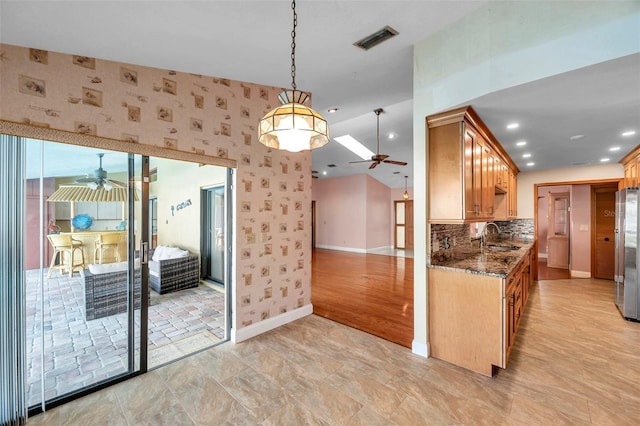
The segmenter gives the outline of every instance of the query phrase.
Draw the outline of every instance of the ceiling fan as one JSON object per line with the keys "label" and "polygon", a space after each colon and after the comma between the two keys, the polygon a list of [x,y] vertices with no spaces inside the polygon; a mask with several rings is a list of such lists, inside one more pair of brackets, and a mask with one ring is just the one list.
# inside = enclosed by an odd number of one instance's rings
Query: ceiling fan
{"label": "ceiling fan", "polygon": [[389,155],[381,154],[379,152],[379,145],[380,141],[379,132],[379,120],[380,114],[385,111],[381,108],[373,110],[377,117],[377,141],[376,154],[371,157],[371,160],[351,161],[350,163],[372,162],[368,169],[374,169],[377,165],[381,163],[385,163],[397,165],[401,166],[405,166],[408,164],[405,162],[392,160],[388,160]]}
{"label": "ceiling fan", "polygon": [[99,158],[99,168],[94,171],[94,177],[88,177],[76,179],[76,183],[86,183],[88,187],[94,190],[99,188],[103,188],[107,191],[111,190],[115,186],[126,187],[125,183],[119,181],[113,180],[107,178],[107,171],[102,168],[102,159],[104,155],[103,153],[98,153],[97,155]]}

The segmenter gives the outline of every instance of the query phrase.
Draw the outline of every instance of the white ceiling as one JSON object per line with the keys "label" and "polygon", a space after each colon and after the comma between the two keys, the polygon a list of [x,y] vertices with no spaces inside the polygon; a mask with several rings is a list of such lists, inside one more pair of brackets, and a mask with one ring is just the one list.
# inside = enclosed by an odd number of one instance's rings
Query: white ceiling
{"label": "white ceiling", "polygon": [[[298,88],[313,92],[313,107],[328,118],[332,137],[348,133],[375,151],[376,141],[376,108],[384,108],[385,113],[380,116],[380,151],[393,159],[409,162],[408,166],[381,165],[369,172],[367,163],[349,164],[359,158],[335,142],[313,152],[313,168],[333,176],[369,173],[390,187],[403,187],[405,174],[413,184],[412,137],[413,44],[481,7],[487,1],[329,1],[299,0],[297,4],[298,20],[296,62]],[[290,86],[290,46],[291,12],[289,1],[16,1],[0,0],[0,42],[143,65],[284,87]],[[595,164],[604,156],[616,161],[640,142],[640,54],[616,60],[483,96],[470,102],[522,170],[562,167],[578,162]],[[386,26],[392,26],[400,35],[366,52],[352,46],[354,42]],[[530,142],[525,150],[515,147],[515,135],[504,130],[506,120],[520,120],[519,136]],[[625,128],[634,128],[639,134],[623,141],[618,134]],[[533,168],[524,166],[521,154],[529,151],[536,164]],[[614,145],[622,146],[618,153],[609,153],[608,148]],[[578,141],[571,141],[569,137],[576,134],[586,135]],[[389,141],[385,136],[390,131],[399,137]],[[334,115],[325,112],[332,107],[340,108]]]}

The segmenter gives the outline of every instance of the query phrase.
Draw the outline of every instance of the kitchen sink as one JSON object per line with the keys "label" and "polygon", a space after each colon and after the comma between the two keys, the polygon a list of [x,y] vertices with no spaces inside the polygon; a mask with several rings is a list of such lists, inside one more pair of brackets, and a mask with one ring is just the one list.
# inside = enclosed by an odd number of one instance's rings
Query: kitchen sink
{"label": "kitchen sink", "polygon": [[487,249],[494,251],[512,251],[520,249],[520,247],[515,245],[493,245],[489,244],[488,246],[487,244]]}

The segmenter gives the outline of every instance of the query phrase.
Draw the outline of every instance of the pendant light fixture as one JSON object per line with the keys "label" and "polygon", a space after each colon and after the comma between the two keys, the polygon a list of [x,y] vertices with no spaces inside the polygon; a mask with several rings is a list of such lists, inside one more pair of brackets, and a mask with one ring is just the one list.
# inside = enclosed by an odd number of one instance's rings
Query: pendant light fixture
{"label": "pendant light fixture", "polygon": [[407,180],[408,176],[404,176],[405,178],[405,190],[403,194],[403,198],[404,200],[408,200],[409,198],[409,194],[407,190]]}
{"label": "pendant light fixture", "polygon": [[271,148],[287,150],[293,152],[318,148],[323,146],[329,142],[329,132],[326,120],[318,113],[304,104],[310,99],[308,93],[297,90],[295,79],[296,70],[295,59],[297,17],[295,0],[293,0],[291,6],[293,13],[293,29],[291,33],[292,40],[291,47],[291,63],[292,90],[286,90],[280,93],[278,97],[282,105],[267,113],[259,122],[259,142]]}

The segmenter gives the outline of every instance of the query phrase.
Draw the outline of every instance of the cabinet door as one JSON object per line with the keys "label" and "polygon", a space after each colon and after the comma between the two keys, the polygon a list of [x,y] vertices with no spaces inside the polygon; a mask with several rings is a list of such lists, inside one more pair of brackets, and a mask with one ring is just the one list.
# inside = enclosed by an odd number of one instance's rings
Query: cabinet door
{"label": "cabinet door", "polygon": [[514,284],[508,285],[514,279],[513,274],[506,279],[505,286],[506,289],[504,303],[504,347],[504,351],[505,369],[508,359],[510,350],[515,338],[515,288]]}
{"label": "cabinet door", "polygon": [[465,219],[478,218],[480,209],[478,191],[476,182],[480,182],[480,168],[475,166],[479,153],[476,152],[477,147],[476,142],[476,134],[469,126],[465,125],[464,128],[464,179]]}
{"label": "cabinet door", "polygon": [[482,215],[486,218],[493,218],[495,214],[495,205],[494,207],[495,192],[494,171],[493,154],[491,148],[482,140],[483,145],[482,152],[482,197],[481,201],[482,209]]}
{"label": "cabinet door", "polygon": [[507,191],[508,199],[508,217],[511,218],[517,217],[517,175],[510,169],[508,173],[509,179],[509,186]]}

